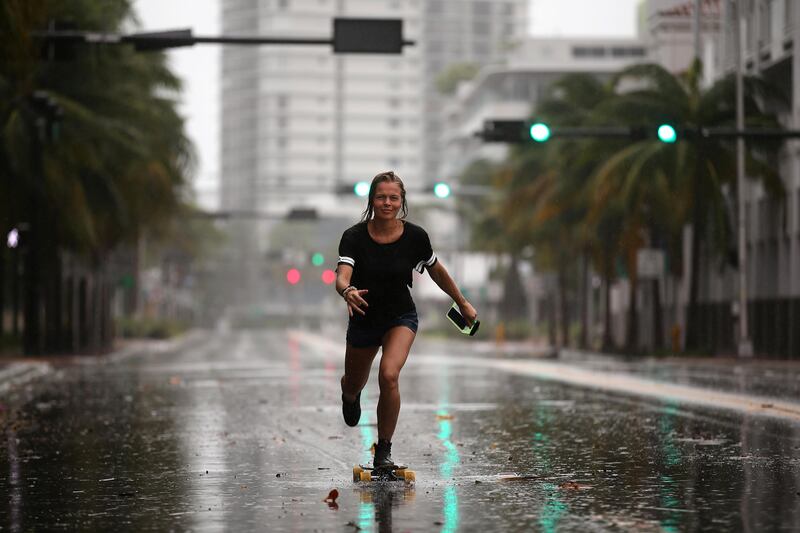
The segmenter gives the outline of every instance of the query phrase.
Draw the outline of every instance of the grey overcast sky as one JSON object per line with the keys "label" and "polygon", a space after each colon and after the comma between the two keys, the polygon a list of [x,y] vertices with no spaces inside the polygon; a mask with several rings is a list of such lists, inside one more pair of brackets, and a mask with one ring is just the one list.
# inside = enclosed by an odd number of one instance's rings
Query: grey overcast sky
{"label": "grey overcast sky", "polygon": [[[199,45],[191,48],[177,49],[169,52],[170,63],[184,82],[181,109],[187,120],[187,130],[197,149],[198,167],[194,181],[199,200],[204,207],[214,208],[219,169],[219,45]],[[530,0],[531,6],[530,32],[536,36],[614,36],[633,37],[636,31],[636,7],[641,0]],[[191,27],[196,35],[215,35],[220,32],[219,15],[219,0],[136,0],[135,5],[144,29],[153,30]]]}

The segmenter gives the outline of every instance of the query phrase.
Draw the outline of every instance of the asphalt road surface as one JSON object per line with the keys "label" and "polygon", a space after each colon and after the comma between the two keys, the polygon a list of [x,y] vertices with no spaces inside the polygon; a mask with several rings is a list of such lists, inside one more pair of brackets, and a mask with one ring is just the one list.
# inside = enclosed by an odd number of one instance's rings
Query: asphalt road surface
{"label": "asphalt road surface", "polygon": [[747,408],[758,400],[737,395],[741,405],[691,398],[692,390],[661,392],[645,380],[634,394],[624,390],[635,382],[583,366],[581,381],[558,365],[536,370],[547,361],[508,360],[473,350],[470,344],[416,344],[400,381],[403,403],[392,456],[416,471],[416,483],[354,483],[352,466],[371,461],[370,445],[377,439],[374,410],[378,383],[374,374],[361,397],[364,413],[360,426],[349,429],[341,419],[339,380],[342,370],[343,342],[300,332],[212,331],[193,334],[177,348],[66,366],[17,390],[7,390],[0,402],[0,495],[0,528],[5,531],[108,530],[153,531],[695,531],[800,531],[800,416]]}

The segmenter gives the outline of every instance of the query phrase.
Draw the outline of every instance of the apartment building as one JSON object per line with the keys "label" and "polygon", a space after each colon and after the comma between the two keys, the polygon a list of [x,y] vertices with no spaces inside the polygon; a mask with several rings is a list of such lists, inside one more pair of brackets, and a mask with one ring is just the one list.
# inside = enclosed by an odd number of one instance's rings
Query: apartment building
{"label": "apartment building", "polygon": [[[783,144],[776,163],[786,195],[780,199],[772,198],[756,180],[747,180],[744,197],[748,263],[747,262],[750,331],[756,353],[800,358],[800,141],[788,140]],[[743,22],[742,57],[745,74],[760,76],[778,88],[788,97],[788,103],[775,107],[786,129],[798,129],[800,125],[800,6],[796,0],[740,0],[740,16]],[[737,284],[735,270],[727,267],[721,275],[717,265],[707,263],[700,283],[701,297],[706,303],[706,315],[710,325],[716,330],[715,340],[719,350],[728,349],[727,342],[735,337],[733,310]],[[732,0],[717,0],[725,28],[715,42],[720,52],[718,77],[731,73],[735,66],[734,29],[737,25]]]}

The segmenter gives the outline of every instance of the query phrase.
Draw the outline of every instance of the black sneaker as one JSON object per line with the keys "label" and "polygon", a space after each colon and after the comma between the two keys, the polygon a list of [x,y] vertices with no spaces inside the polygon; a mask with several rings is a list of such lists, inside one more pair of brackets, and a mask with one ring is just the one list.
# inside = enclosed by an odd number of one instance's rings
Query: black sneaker
{"label": "black sneaker", "polygon": [[355,400],[352,403],[348,403],[345,399],[343,394],[342,397],[342,411],[345,423],[351,427],[355,427],[359,422],[361,414],[360,401],[360,391],[356,396]]}
{"label": "black sneaker", "polygon": [[394,463],[391,457],[391,442],[380,438],[378,442],[375,446],[375,452],[373,462],[373,467],[376,469],[384,467],[393,466]]}

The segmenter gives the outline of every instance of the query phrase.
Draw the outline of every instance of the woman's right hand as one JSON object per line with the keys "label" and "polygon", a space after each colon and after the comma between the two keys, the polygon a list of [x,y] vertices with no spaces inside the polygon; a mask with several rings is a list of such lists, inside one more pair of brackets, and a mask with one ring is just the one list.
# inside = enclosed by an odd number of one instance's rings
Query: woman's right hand
{"label": "woman's right hand", "polygon": [[368,306],[368,304],[362,296],[368,293],[367,289],[360,290],[358,289],[348,290],[344,297],[347,304],[349,316],[353,316],[354,311],[362,315],[365,315],[365,311]]}

